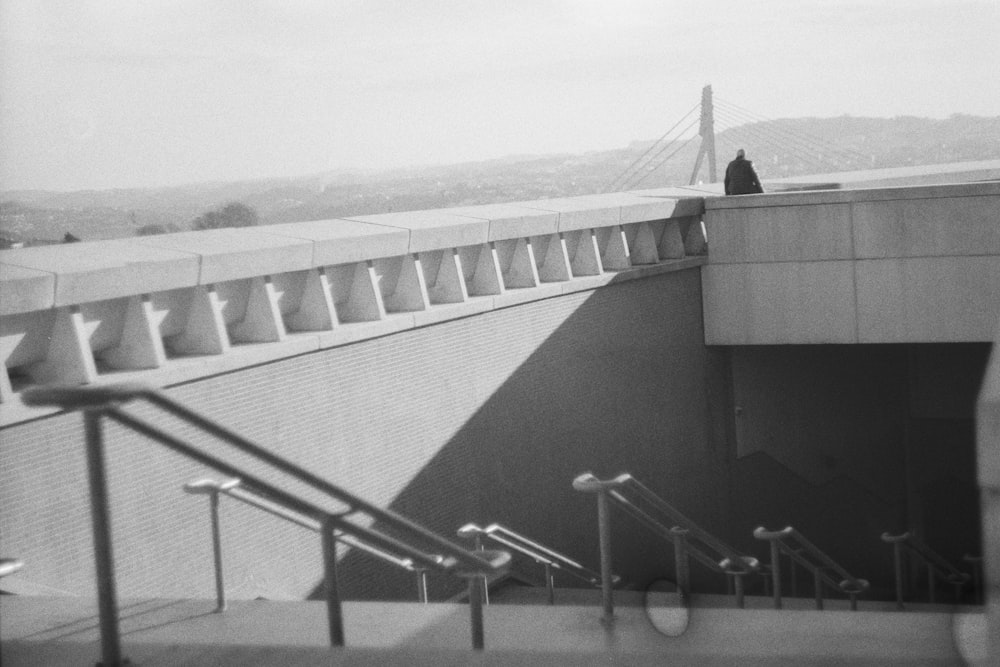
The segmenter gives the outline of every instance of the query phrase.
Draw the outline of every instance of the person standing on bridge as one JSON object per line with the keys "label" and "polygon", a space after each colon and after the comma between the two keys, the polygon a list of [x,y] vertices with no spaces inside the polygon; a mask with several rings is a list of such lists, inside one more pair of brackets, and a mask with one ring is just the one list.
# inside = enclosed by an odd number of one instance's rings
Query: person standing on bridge
{"label": "person standing on bridge", "polygon": [[736,195],[762,193],[763,189],[751,161],[745,159],[745,151],[741,147],[737,152],[736,158],[728,164],[725,175],[724,185],[726,195]]}

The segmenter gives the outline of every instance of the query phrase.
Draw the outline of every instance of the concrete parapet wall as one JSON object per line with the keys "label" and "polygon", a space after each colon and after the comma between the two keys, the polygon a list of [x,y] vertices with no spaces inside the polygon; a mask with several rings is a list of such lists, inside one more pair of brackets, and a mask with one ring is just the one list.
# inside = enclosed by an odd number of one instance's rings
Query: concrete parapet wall
{"label": "concrete parapet wall", "polygon": [[[170,396],[333,483],[452,538],[463,523],[499,521],[597,568],[596,508],[593,497],[572,490],[571,479],[588,469],[605,478],[629,469],[713,531],[725,531],[725,447],[713,437],[707,397],[711,389],[710,352],[703,344],[698,267],[675,261],[673,271],[483,313],[205,377],[165,389]],[[94,571],[81,415],[66,412],[7,426],[0,433],[0,528],[4,552],[25,561],[25,568],[2,583],[92,596]],[[118,589],[123,599],[137,596],[210,598],[214,592],[208,507],[204,498],[184,494],[182,484],[215,473],[115,424],[105,430]],[[306,597],[321,579],[321,548],[316,534],[225,498],[220,512],[227,590],[233,599]],[[338,569],[345,597],[416,599],[412,575],[349,551]],[[632,581],[650,581],[668,570],[669,545],[627,523],[625,516],[616,525],[616,572]],[[139,404],[127,408],[197,447],[318,503],[315,493],[239,455],[191,427]],[[429,582],[432,597],[439,600],[463,587],[462,581],[434,574]],[[530,561],[519,566],[534,577],[539,569]],[[722,578],[710,577],[707,584],[722,588]]]}
{"label": "concrete parapet wall", "polygon": [[712,249],[703,273],[707,343],[721,345],[848,343],[990,342],[1000,310],[1000,181],[969,184],[859,190],[840,190],[706,199],[705,225]]}
{"label": "concrete parapet wall", "polygon": [[990,655],[995,658],[1000,657],[1000,335],[998,335],[985,376],[977,407],[977,461],[981,508],[984,586],[986,593],[989,634],[991,638]]}
{"label": "concrete parapet wall", "polygon": [[530,301],[590,289],[615,281],[676,267],[676,261],[703,262],[704,238],[699,224],[702,199],[618,194],[363,216],[355,218],[179,233],[133,239],[9,250],[0,253],[0,352],[5,368],[0,375],[0,423],[9,424],[45,414],[22,405],[17,397],[22,388],[40,384],[82,384],[135,379],[166,385]]}

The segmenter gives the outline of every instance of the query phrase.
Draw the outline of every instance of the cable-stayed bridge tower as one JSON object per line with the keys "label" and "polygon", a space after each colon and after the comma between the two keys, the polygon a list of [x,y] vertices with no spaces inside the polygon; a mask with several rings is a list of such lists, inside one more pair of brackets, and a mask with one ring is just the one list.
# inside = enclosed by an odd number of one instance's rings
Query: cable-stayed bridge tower
{"label": "cable-stayed bridge tower", "polygon": [[706,85],[702,92],[700,125],[699,134],[701,138],[701,142],[689,184],[695,184],[705,156],[708,155],[709,182],[718,182],[717,174],[714,123],[714,111],[711,85]]}

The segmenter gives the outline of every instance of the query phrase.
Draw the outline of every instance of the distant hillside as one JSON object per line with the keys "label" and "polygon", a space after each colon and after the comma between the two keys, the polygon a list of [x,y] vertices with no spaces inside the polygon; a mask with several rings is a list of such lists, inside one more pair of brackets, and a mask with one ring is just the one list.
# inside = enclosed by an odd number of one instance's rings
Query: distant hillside
{"label": "distant hillside", "polygon": [[[655,142],[637,141],[624,148],[573,155],[519,156],[473,163],[380,171],[341,171],[311,176],[161,188],[70,192],[10,191],[0,194],[0,235],[8,242],[58,241],[67,232],[85,240],[133,236],[146,226],[187,229],[197,216],[233,200],[255,207],[263,223],[302,221],[386,212],[580,195],[606,191]],[[763,179],[850,170],[994,159],[1000,158],[1000,119],[957,115],[941,120],[906,117],[888,119],[851,117],[786,119],[749,124],[721,131],[716,135],[719,177],[738,147],[744,147]],[[697,137],[648,154],[656,156],[615,189],[636,189],[689,183],[698,145]],[[707,164],[699,171],[699,180],[708,180]]]}

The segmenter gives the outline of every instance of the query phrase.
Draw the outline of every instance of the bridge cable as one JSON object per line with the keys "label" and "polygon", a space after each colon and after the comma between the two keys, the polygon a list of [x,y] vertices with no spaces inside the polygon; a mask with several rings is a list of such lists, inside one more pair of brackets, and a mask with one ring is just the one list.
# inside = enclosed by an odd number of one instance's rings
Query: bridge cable
{"label": "bridge cable", "polygon": [[[622,190],[630,188],[645,179],[648,174],[658,169],[662,166],[674,155],[691,141],[701,136],[695,133],[676,151],[667,156],[651,167],[649,166],[667,150],[680,140],[680,136],[665,145],[654,155],[649,159],[643,167],[644,174],[642,170],[638,170],[629,177],[621,186]],[[686,127],[682,131],[682,135],[700,122],[700,118],[696,118]],[[643,174],[639,181],[633,180],[641,174]]]}
{"label": "bridge cable", "polygon": [[[749,136],[769,148],[773,147],[806,164],[826,171],[830,171],[830,164],[816,155],[832,153],[827,147],[804,144],[796,138],[782,133],[775,128],[763,123],[755,123],[748,125],[744,125],[728,131],[730,136],[720,136],[725,143],[738,141],[736,137]],[[843,155],[834,153],[831,157],[836,167],[840,167],[843,161],[849,166],[852,161],[846,161]]]}
{"label": "bridge cable", "polygon": [[[820,149],[825,153],[839,155],[846,162],[859,160],[868,163],[870,156],[850,147],[838,147],[829,141],[815,135],[799,130],[782,129],[781,131],[805,145]],[[725,100],[721,100],[723,107],[731,113],[759,122],[769,123],[777,130],[776,120],[768,118]]]}
{"label": "bridge cable", "polygon": [[[804,147],[800,144],[790,143],[788,138],[780,133],[776,133],[773,128],[768,128],[763,126],[755,127],[748,125],[742,125],[731,128],[716,136],[719,143],[732,144],[736,147],[741,143],[748,143],[741,140],[743,136],[749,137],[755,142],[759,142],[761,146],[770,148],[777,147],[778,152],[783,152],[808,165],[823,169],[829,170],[829,164],[823,163],[820,159],[815,157],[816,147]],[[722,117],[726,117],[725,112]]]}
{"label": "bridge cable", "polygon": [[690,144],[693,140],[700,138],[699,134],[693,135],[680,146],[672,153],[666,157],[655,167],[648,171],[637,181],[628,186],[629,190],[640,184],[654,172],[665,164],[671,158]]}
{"label": "bridge cable", "polygon": [[[818,145],[830,152],[835,152],[845,156],[849,156],[854,159],[869,160],[870,156],[855,149],[848,147],[838,148],[829,141],[815,135],[799,130],[786,130],[786,132],[796,135],[804,140],[811,141],[814,145]],[[729,107],[733,111],[739,111],[748,116],[755,117],[760,121],[764,121],[774,123],[778,122],[755,113],[740,106],[730,102],[723,101],[723,104]]]}
{"label": "bridge cable", "polygon": [[809,134],[780,127],[779,122],[742,109],[741,107],[723,102],[723,110],[729,113],[731,117],[738,118],[748,124],[755,124],[767,127],[773,131],[785,136],[791,141],[807,149],[821,151],[828,154],[836,154],[842,158],[865,159],[868,157],[848,149],[840,149],[829,142]]}
{"label": "bridge cable", "polygon": [[747,121],[746,117],[734,116],[728,110],[722,110],[722,117],[734,122],[743,122],[739,129],[749,134],[759,133],[768,137],[770,141],[780,146],[789,153],[801,158],[803,156],[794,154],[804,151],[811,154],[818,153],[835,154],[842,160],[844,155],[838,155],[837,151],[827,146],[810,143],[794,135],[784,132],[777,127],[767,122],[755,121]]}
{"label": "bridge cable", "polygon": [[[650,147],[602,190],[604,192],[612,192],[619,180],[621,180],[625,177],[624,182],[626,182],[635,175],[628,173],[661,143],[669,135],[696,110],[700,109],[700,102],[695,105],[687,112],[662,136],[651,144]],[[639,171],[640,168],[635,171]]]}

